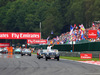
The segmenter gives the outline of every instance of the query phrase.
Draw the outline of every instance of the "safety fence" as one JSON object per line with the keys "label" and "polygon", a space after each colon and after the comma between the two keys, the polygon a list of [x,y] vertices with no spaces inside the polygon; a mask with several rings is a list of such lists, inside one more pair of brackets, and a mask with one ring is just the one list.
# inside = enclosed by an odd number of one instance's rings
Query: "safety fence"
{"label": "safety fence", "polygon": [[[75,44],[65,44],[55,45],[54,44],[53,49],[58,49],[60,51],[65,51],[70,52],[70,51],[74,52],[78,52],[89,51],[100,51],[100,42],[91,42],[87,43]],[[29,45],[27,46],[33,48],[38,49],[42,49],[40,48],[44,49],[48,49],[47,48],[48,45]]]}

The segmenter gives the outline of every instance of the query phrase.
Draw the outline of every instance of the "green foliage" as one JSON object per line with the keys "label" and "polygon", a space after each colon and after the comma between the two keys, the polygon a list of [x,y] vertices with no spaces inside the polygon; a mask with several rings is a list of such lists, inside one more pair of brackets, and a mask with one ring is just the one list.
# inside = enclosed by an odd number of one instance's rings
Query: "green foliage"
{"label": "green foliage", "polygon": [[[78,25],[83,23],[86,26],[84,27],[89,27],[93,21],[98,20],[100,20],[100,8],[99,10],[100,5],[100,1],[98,0],[0,0],[0,32],[33,32],[40,32],[40,27],[39,25],[41,21],[42,25],[42,29],[41,27],[42,34],[42,38],[47,38],[49,36],[54,37],[61,34],[63,32],[69,31],[69,28],[71,24],[76,24]],[[54,34],[52,35],[51,36],[51,31],[53,30]]]}

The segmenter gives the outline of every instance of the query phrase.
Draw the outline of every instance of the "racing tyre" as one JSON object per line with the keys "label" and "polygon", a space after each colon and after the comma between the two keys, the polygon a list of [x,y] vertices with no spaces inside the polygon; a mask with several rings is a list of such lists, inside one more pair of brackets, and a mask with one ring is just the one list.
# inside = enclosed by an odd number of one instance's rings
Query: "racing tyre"
{"label": "racing tyre", "polygon": [[32,54],[28,55],[31,56],[31,55]]}
{"label": "racing tyre", "polygon": [[45,58],[46,61],[49,61],[47,60],[49,59]]}
{"label": "racing tyre", "polygon": [[40,59],[40,57],[37,58]]}
{"label": "racing tyre", "polygon": [[57,61],[59,61],[59,57],[58,56]]}
{"label": "racing tyre", "polygon": [[20,55],[23,56],[23,54]]}

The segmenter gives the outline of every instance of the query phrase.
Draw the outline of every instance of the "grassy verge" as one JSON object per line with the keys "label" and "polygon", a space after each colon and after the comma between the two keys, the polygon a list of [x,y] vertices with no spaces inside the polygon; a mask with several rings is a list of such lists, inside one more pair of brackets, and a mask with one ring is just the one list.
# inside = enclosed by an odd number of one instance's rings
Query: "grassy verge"
{"label": "grassy verge", "polygon": [[34,54],[38,54],[36,53],[31,53]]}
{"label": "grassy verge", "polygon": [[60,56],[61,59],[65,59],[78,61],[99,61],[99,58],[86,59],[80,59],[80,57],[70,57]]}
{"label": "grassy verge", "polygon": [[[60,56],[61,59],[65,59],[78,61],[100,61],[99,58],[86,59],[80,59],[80,57],[72,57]],[[36,53],[31,53],[34,54],[38,54]]]}

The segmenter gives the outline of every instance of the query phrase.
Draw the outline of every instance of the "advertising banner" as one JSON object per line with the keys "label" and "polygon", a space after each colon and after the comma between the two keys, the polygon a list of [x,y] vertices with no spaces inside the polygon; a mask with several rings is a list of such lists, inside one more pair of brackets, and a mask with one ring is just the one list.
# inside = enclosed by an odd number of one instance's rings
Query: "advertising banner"
{"label": "advertising banner", "polygon": [[0,43],[0,48],[3,47],[10,47],[10,43]]}
{"label": "advertising banner", "polygon": [[82,53],[80,55],[80,59],[92,59],[92,54]]}
{"label": "advertising banner", "polygon": [[89,30],[88,33],[88,38],[97,38],[97,30]]}
{"label": "advertising banner", "polygon": [[34,40],[28,39],[27,42],[29,44],[47,44],[47,40],[42,39],[40,40]]}
{"label": "advertising banner", "polygon": [[9,33],[5,32],[0,32],[0,39],[40,39],[41,38],[40,33],[19,33],[7,32]]}

